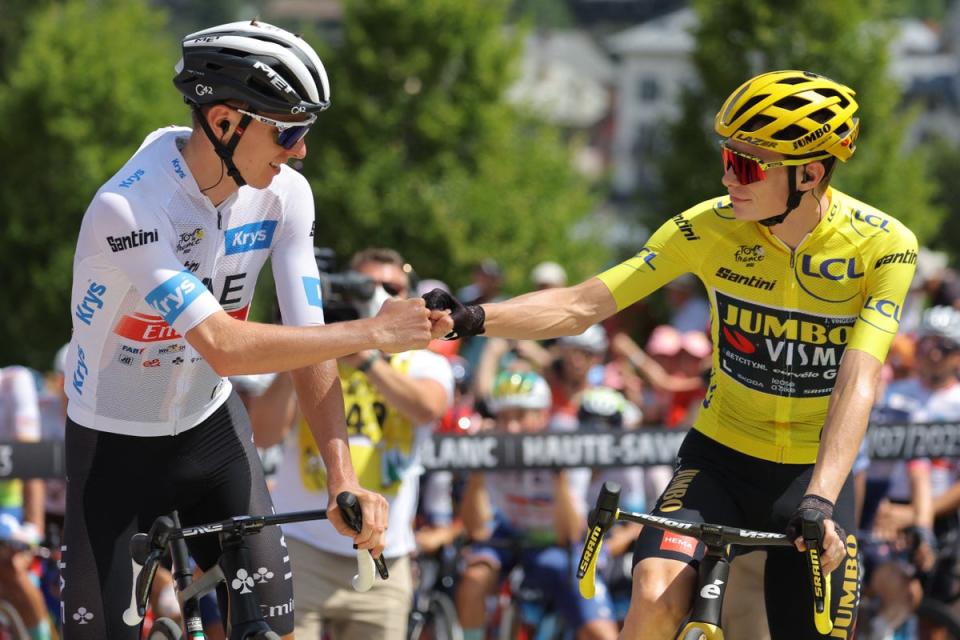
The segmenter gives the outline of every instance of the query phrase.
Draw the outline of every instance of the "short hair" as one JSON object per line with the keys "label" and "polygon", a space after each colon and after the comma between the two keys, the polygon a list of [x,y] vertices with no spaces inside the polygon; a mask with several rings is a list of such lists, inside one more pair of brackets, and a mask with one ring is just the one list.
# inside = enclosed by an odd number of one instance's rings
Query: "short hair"
{"label": "short hair", "polygon": [[402,269],[406,266],[406,262],[399,252],[393,249],[385,248],[375,248],[373,247],[364,249],[354,254],[350,262],[350,268],[356,270],[363,264],[372,262],[395,265]]}

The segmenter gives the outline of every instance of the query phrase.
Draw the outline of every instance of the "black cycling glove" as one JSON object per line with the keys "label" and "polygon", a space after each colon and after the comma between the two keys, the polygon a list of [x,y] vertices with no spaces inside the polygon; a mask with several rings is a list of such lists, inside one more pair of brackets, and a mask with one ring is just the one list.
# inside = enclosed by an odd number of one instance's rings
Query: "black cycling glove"
{"label": "black cycling glove", "polygon": [[480,305],[464,305],[451,294],[439,288],[436,288],[422,295],[429,310],[449,310],[454,323],[454,330],[445,336],[444,340],[449,340],[479,335],[484,333],[485,312]]}
{"label": "black cycling glove", "polygon": [[[804,522],[815,522],[819,533],[819,540],[822,548],[824,535],[824,521],[833,517],[834,505],[831,501],[814,494],[807,494],[802,499],[793,515],[788,522],[786,529],[786,534],[791,541],[803,536]],[[841,526],[834,521],[835,530],[841,541],[845,541],[846,535]]]}

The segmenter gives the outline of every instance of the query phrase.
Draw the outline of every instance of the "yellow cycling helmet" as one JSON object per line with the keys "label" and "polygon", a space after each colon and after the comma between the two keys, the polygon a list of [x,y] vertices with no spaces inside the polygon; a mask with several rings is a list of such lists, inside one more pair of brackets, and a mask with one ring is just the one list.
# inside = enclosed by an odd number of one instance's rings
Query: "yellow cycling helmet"
{"label": "yellow cycling helmet", "polygon": [[729,96],[715,117],[715,131],[725,138],[732,138],[790,156],[828,153],[845,162],[853,155],[859,130],[859,119],[852,116],[858,108],[853,89],[827,78],[807,71],[786,70],[765,73],[748,80]]}

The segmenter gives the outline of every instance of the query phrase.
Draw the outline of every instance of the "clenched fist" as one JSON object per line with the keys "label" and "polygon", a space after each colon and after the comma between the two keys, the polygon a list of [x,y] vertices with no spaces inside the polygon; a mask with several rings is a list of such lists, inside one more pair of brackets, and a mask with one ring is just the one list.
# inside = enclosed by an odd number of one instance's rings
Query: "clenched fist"
{"label": "clenched fist", "polygon": [[402,300],[390,299],[385,301],[374,320],[377,324],[377,348],[389,353],[394,353],[425,348],[431,339],[433,326],[431,319],[431,313],[426,307],[424,300],[420,298],[413,298]]}

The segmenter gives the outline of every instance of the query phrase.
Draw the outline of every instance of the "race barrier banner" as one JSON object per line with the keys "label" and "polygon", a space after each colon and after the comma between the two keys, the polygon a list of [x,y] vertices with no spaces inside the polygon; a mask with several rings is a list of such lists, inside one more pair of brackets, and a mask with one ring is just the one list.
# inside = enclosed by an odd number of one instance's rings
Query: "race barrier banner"
{"label": "race barrier banner", "polygon": [[[428,471],[449,470],[486,471],[583,467],[607,467],[672,465],[687,430],[644,427],[636,430],[587,430],[516,435],[488,433],[466,436],[436,435],[425,441],[420,451],[421,464]],[[940,422],[920,424],[873,424],[867,431],[867,451],[871,460],[900,460],[925,457],[960,458],[960,423]],[[0,478],[56,478],[64,476],[64,442],[45,441],[34,443],[0,443]]]}

